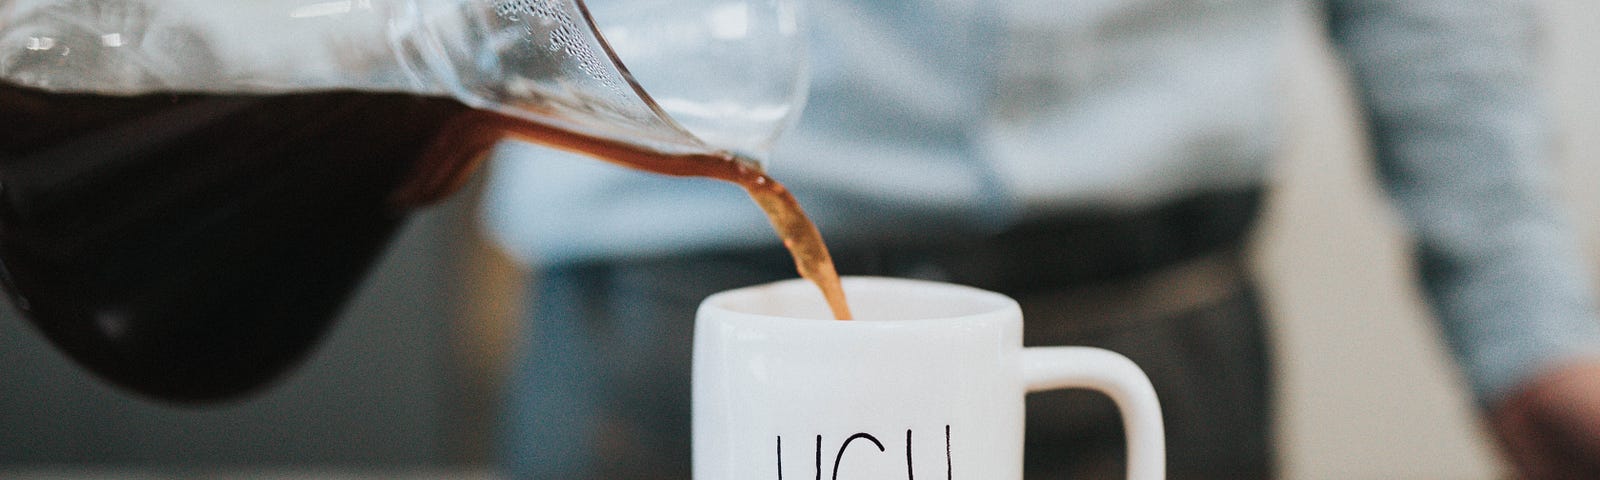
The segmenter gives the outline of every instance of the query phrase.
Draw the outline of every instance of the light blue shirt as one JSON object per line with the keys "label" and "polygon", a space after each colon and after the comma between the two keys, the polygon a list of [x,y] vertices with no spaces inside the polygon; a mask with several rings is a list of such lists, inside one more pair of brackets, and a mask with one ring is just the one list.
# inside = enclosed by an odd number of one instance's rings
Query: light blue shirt
{"label": "light blue shirt", "polygon": [[[796,193],[831,244],[895,237],[1000,229],[1016,221],[1064,211],[1137,209],[1197,191],[1260,185],[1279,140],[1277,96],[1288,14],[1321,10],[1360,88],[1383,182],[1415,234],[1422,278],[1452,348],[1482,402],[1493,403],[1538,367],[1600,352],[1600,323],[1572,233],[1551,199],[1546,169],[1548,132],[1536,89],[1532,6],[1512,0],[1330,0],[1310,9],[1290,9],[1286,0],[882,1],[810,0],[813,88],[800,124],[778,146],[769,170]],[[777,238],[741,190],[718,182],[652,176],[528,145],[505,144],[496,153],[485,215],[491,233],[514,254],[535,265],[775,244]]]}

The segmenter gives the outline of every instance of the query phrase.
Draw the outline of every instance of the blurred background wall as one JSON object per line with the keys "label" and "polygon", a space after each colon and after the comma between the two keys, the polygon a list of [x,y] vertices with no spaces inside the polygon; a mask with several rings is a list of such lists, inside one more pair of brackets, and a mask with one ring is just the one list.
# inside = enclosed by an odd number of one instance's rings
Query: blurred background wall
{"label": "blurred background wall", "polygon": [[[236,403],[199,409],[174,408],[127,396],[84,377],[7,309],[0,311],[0,477],[27,471],[223,468],[398,472],[475,470],[488,457],[498,380],[514,328],[506,319],[518,306],[507,301],[519,272],[476,236],[470,216],[473,197],[467,194],[421,214],[410,225],[321,348],[299,371],[263,395]],[[1376,191],[1340,69],[1317,39],[1317,25],[1304,25],[1288,54],[1294,69],[1288,108],[1293,136],[1277,175],[1281,180],[1256,243],[1256,267],[1268,284],[1280,380],[1279,440],[1287,479],[1491,479],[1502,471],[1409,279],[1404,242],[1395,218]],[[1592,265],[1600,265],[1600,44],[1600,4],[1591,0],[1543,0],[1552,106],[1563,126],[1556,148],[1562,191],[1582,229]]]}
{"label": "blurred background wall", "polygon": [[[1294,47],[1296,78],[1291,113],[1293,137],[1278,175],[1282,181],[1258,240],[1256,268],[1270,285],[1269,306],[1274,314],[1277,369],[1281,373],[1279,441],[1288,479],[1494,479],[1503,469],[1477,418],[1412,281],[1404,241],[1394,213],[1384,203],[1372,179],[1364,135],[1354,120],[1354,107],[1343,93],[1349,88],[1324,46],[1316,43],[1313,25]],[[1600,259],[1600,133],[1600,4],[1591,0],[1543,0],[1548,82],[1560,130],[1555,147],[1559,186],[1583,234],[1591,271]]]}

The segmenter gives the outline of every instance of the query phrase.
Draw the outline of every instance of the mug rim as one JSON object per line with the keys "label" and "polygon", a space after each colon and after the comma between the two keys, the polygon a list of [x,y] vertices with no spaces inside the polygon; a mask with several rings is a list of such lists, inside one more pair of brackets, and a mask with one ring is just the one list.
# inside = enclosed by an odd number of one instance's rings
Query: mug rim
{"label": "mug rim", "polygon": [[783,315],[738,308],[737,303],[761,295],[769,295],[799,289],[821,301],[820,293],[809,279],[797,278],[747,286],[724,291],[709,296],[701,302],[697,317],[704,320],[710,317],[737,317],[736,322],[780,323],[796,327],[859,329],[908,328],[914,325],[930,326],[934,324],[967,323],[974,321],[1013,318],[1020,322],[1021,308],[1014,299],[1002,294],[962,284],[911,278],[872,276],[841,276],[841,283],[847,298],[864,290],[901,288],[911,286],[917,289],[916,299],[940,301],[959,297],[959,301],[971,306],[958,313],[907,318],[879,318],[867,317],[851,320],[839,320],[797,315]]}

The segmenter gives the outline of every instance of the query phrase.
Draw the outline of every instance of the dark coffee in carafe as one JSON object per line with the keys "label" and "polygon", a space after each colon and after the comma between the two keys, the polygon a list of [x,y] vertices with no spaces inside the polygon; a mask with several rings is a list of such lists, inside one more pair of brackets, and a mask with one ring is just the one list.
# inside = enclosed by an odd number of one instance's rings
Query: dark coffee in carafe
{"label": "dark coffee in carafe", "polygon": [[0,241],[0,276],[16,307],[61,350],[100,377],[142,394],[179,402],[201,402],[235,397],[265,385],[297,363],[312,348],[413,207],[450,193],[493,143],[508,136],[584,153],[628,166],[669,174],[707,176],[739,183],[766,209],[806,276],[822,285],[839,318],[848,318],[832,264],[816,230],[784,189],[749,163],[724,154],[664,155],[468,108],[454,100],[405,94],[326,92],[273,95],[147,94],[130,96],[54,93],[0,84]]}
{"label": "dark coffee in carafe", "polygon": [[[442,126],[465,108],[451,101],[396,94],[322,93],[269,96],[149,95],[122,97],[51,93],[0,85],[0,204],[0,272],[15,304],[53,342],[85,367],[124,387],[163,398],[194,401],[233,396],[265,383],[301,358],[321,334],[405,217],[390,200],[391,193],[422,164],[418,160]],[[458,159],[434,159],[438,169]]]}

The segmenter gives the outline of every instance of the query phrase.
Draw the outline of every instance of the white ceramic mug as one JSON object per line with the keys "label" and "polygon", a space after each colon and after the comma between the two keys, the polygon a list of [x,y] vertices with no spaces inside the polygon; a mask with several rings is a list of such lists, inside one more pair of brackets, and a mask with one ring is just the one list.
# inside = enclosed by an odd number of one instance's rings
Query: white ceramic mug
{"label": "white ceramic mug", "polygon": [[833,321],[814,286],[799,279],[723,292],[707,298],[699,308],[694,343],[693,388],[693,471],[695,480],[917,480],[1021,480],[1024,436],[1024,397],[1027,392],[1063,388],[1089,388],[1107,393],[1120,407],[1128,440],[1128,477],[1137,480],[1152,480],[1164,477],[1164,441],[1159,404],[1147,378],[1129,359],[1109,351],[1085,347],[1022,347],[1021,312],[1015,301],[1000,294],[963,286],[906,279],[850,277],[843,282],[857,320]]}

